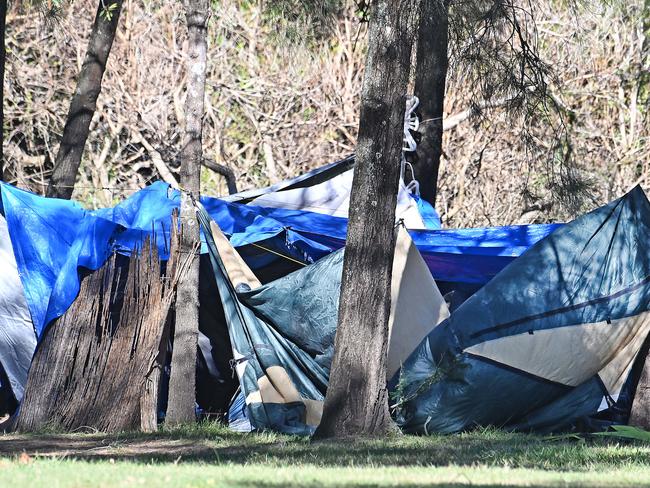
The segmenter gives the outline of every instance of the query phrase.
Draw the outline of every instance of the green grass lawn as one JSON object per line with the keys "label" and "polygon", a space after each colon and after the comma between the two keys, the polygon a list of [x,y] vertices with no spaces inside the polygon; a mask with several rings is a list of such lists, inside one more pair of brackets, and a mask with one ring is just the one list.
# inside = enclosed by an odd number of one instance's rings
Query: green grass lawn
{"label": "green grass lawn", "polygon": [[477,486],[481,487],[504,486],[650,486],[650,444],[646,443],[597,437],[546,437],[507,433],[491,430],[448,436],[417,437],[403,436],[381,441],[363,441],[340,443],[311,443],[307,440],[271,434],[235,434],[215,424],[204,424],[198,427],[164,431],[153,435],[133,434],[112,435],[94,434],[63,435],[48,433],[26,436],[10,435],[0,436],[0,487],[54,487],[191,486],[201,487],[220,486],[258,487],[303,486]]}

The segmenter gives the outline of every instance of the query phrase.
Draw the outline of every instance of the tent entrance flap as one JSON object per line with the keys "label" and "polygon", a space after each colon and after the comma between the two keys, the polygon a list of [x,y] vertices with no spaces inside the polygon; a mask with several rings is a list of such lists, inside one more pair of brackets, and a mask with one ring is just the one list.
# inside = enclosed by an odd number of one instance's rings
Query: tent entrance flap
{"label": "tent entrance flap", "polygon": [[236,253],[217,225],[213,223],[205,211],[201,209],[199,215],[225,315],[234,355],[234,364],[246,402],[247,413],[252,425],[259,430],[270,429],[292,434],[311,434],[319,422],[327,380],[325,373],[312,357],[280,334],[268,323],[260,318],[240,300],[234,284],[230,279],[231,274],[236,279],[248,278],[246,284],[255,284],[254,275],[236,257]]}

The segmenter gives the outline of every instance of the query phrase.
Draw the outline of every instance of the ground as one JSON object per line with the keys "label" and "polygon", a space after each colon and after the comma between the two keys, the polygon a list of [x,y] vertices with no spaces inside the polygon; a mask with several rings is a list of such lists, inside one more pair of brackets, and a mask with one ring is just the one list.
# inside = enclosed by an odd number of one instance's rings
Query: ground
{"label": "ground", "polygon": [[277,487],[284,486],[433,486],[437,487],[556,486],[650,486],[650,443],[592,436],[536,436],[488,430],[449,436],[414,437],[403,436],[381,441],[364,441],[315,444],[303,439],[271,434],[235,434],[213,423],[197,427],[185,428],[148,435],[134,434],[106,435],[97,433],[18,435],[0,435],[0,486],[29,487],[197,486]]}

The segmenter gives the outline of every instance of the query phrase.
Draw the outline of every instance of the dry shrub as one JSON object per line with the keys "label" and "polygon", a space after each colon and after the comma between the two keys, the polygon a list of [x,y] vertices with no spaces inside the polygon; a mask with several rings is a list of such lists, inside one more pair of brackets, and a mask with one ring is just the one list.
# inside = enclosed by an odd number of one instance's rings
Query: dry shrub
{"label": "dry shrub", "polygon": [[[551,63],[562,86],[551,86],[566,124],[568,140],[558,141],[547,114],[535,114],[527,119],[507,113],[503,107],[486,111],[483,118],[473,118],[446,132],[438,205],[445,226],[459,227],[563,220],[619,195],[635,183],[650,184],[650,131],[646,107],[639,105],[642,34],[640,15],[643,0],[599,7],[568,8],[561,0],[543,0],[537,4],[535,15],[542,58]],[[351,10],[334,27],[334,34],[310,49],[278,42],[274,25],[266,21],[256,2],[223,0],[215,4],[210,24],[209,65],[204,141],[205,156],[234,169],[240,189],[262,186],[321,165],[352,152],[355,142],[366,34]],[[176,173],[183,114],[184,78],[183,46],[185,30],[180,4],[154,1],[129,0],[125,5],[74,197],[91,206],[111,204],[159,177],[151,160],[157,153]],[[37,16],[13,10],[8,18],[9,57],[5,99],[8,162],[12,179],[20,186],[43,192],[48,179],[96,6],[88,0],[77,0],[68,5],[51,29]],[[446,111],[448,117],[468,109],[475,100],[460,68],[450,73]],[[203,193],[218,195],[227,193],[223,178],[204,168],[202,176]],[[572,199],[572,184],[588,183],[589,198]]]}

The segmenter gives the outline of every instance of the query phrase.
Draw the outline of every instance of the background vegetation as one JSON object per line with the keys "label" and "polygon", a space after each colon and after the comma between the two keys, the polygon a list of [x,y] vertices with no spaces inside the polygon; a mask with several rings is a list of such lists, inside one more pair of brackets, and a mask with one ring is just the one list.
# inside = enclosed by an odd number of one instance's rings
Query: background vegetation
{"label": "background vegetation", "polygon": [[[465,120],[463,114],[477,103],[466,69],[451,64],[445,111],[451,122],[464,120],[446,131],[438,205],[445,226],[458,227],[562,220],[620,195],[635,183],[650,184],[650,132],[647,76],[640,76],[650,40],[644,35],[643,0],[568,7],[564,0],[542,0],[533,5],[541,57],[554,68],[557,81],[549,87],[562,110],[569,139],[558,145],[547,116],[541,113],[527,122],[497,107]],[[287,36],[275,14],[262,11],[259,3],[252,0],[214,0],[210,30],[207,98],[204,143],[205,156],[234,169],[240,189],[262,186],[330,162],[353,152],[365,49],[365,32],[352,5],[343,11],[328,36]],[[154,0],[127,0],[123,10],[74,196],[89,206],[109,205],[159,177],[156,166],[161,160],[177,173],[183,113],[183,70],[182,47],[185,40],[184,16],[176,4]],[[12,6],[7,19],[7,71],[5,83],[5,149],[10,182],[41,193],[45,190],[97,5],[89,0],[74,0],[64,5],[55,20],[21,4]],[[588,193],[569,206],[553,195],[561,181],[587,183]],[[203,193],[214,195],[227,194],[223,177],[203,168]]]}

